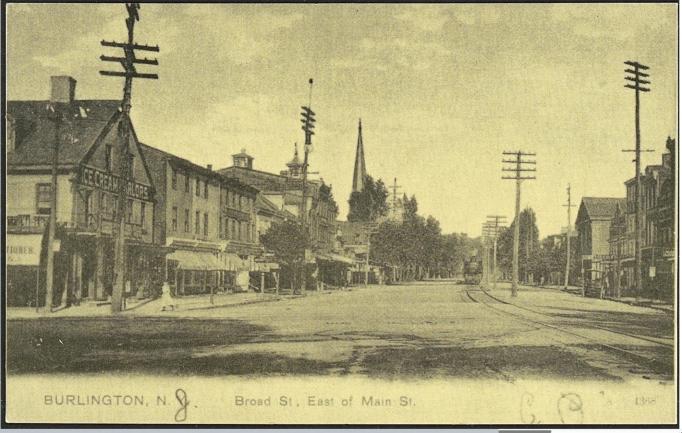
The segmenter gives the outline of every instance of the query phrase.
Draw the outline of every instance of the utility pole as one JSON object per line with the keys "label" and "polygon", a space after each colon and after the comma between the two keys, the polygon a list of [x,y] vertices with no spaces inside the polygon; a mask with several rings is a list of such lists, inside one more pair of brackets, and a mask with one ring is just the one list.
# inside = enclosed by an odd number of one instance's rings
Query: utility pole
{"label": "utility pole", "polygon": [[567,222],[566,245],[566,263],[564,281],[564,289],[568,290],[569,280],[570,267],[571,247],[570,242],[572,229],[571,216],[571,208],[576,206],[571,203],[571,188],[570,183],[567,188],[567,204],[562,205],[567,208]]}
{"label": "utility pole", "polygon": [[624,87],[635,90],[635,149],[622,150],[625,152],[635,152],[635,160],[636,181],[635,190],[635,287],[638,298],[641,294],[642,288],[641,263],[642,263],[641,250],[641,180],[640,176],[641,158],[641,148],[640,125],[640,92],[648,92],[651,90],[647,87],[651,82],[644,79],[649,77],[649,73],[641,72],[649,69],[649,67],[634,61],[626,61],[624,62],[629,68],[625,70],[627,83]]}
{"label": "utility pole", "polygon": [[[307,219],[307,185],[308,165],[309,154],[312,149],[312,136],[314,133],[315,113],[311,110],[313,83],[313,79],[309,78],[309,102],[307,106],[302,106],[301,118],[302,126],[305,135],[304,156],[302,179],[302,192],[301,215],[301,220],[304,228],[308,233],[310,238],[311,232]],[[301,282],[302,284],[302,294],[306,294],[307,284],[307,265],[304,251],[303,269]]]}
{"label": "utility pole", "polygon": [[[516,298],[518,291],[518,265],[520,225],[520,208],[521,186],[521,181],[536,179],[536,177],[522,174],[525,172],[536,172],[535,166],[536,161],[528,158],[536,157],[535,153],[524,152],[520,151],[504,151],[503,156],[514,156],[514,159],[502,159],[503,164],[510,164],[502,168],[502,172],[513,172],[514,176],[502,176],[502,179],[509,180],[515,180],[516,186],[515,214],[514,225],[514,235],[513,256],[511,296]],[[534,166],[528,169],[529,164]]]}
{"label": "utility pole", "polygon": [[392,206],[391,211],[393,214],[393,218],[397,220],[397,192],[400,187],[401,189],[401,186],[397,185],[397,178],[394,177],[394,182],[390,189],[392,189]]}
{"label": "utility pole", "polygon": [[[53,122],[55,127],[54,142],[52,157],[51,179],[50,202],[50,216],[48,222],[48,234],[47,249],[46,272],[46,282],[45,311],[52,312],[54,292],[54,247],[57,213],[57,191],[58,165],[60,141],[61,127],[63,122],[64,110],[63,103],[55,102],[48,106],[48,118]],[[36,296],[36,307],[38,300]]]}
{"label": "utility pole", "polygon": [[506,217],[501,215],[487,215],[487,224],[492,228],[493,238],[493,261],[492,265],[493,285],[493,289],[496,289],[497,277],[497,242],[500,231],[504,227],[500,224],[506,223]]}
{"label": "utility pole", "polygon": [[101,45],[105,47],[123,48],[124,57],[100,56],[100,60],[120,63],[124,67],[124,72],[114,71],[99,71],[102,76],[125,77],[121,109],[122,113],[119,125],[119,135],[121,139],[121,147],[118,160],[120,175],[119,180],[115,245],[114,258],[114,271],[115,279],[112,291],[111,304],[112,313],[119,313],[123,308],[123,301],[125,289],[126,265],[125,231],[127,203],[127,189],[130,178],[130,171],[131,155],[129,151],[130,132],[131,126],[130,116],[132,84],[134,78],[153,79],[158,79],[158,74],[138,73],[134,64],[158,65],[157,59],[137,58],[135,54],[135,50],[159,52],[159,46],[142,45],[134,43],[134,27],[139,18],[140,3],[126,3],[127,13],[126,24],[128,31],[128,38],[126,43],[113,42],[102,40]]}
{"label": "utility pole", "polygon": [[493,235],[493,227],[486,222],[482,224],[482,273],[481,284],[484,289],[488,289],[490,284],[490,240]]}
{"label": "utility pole", "polygon": [[365,287],[369,286],[368,285],[369,279],[370,259],[371,239],[371,235],[376,232],[377,224],[371,222],[366,224],[367,242],[367,248],[365,276]]}

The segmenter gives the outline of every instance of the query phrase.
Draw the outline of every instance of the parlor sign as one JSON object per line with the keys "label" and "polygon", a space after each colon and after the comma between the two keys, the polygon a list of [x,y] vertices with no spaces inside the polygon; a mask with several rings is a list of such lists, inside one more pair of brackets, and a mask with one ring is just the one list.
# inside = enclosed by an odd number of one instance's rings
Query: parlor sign
{"label": "parlor sign", "polygon": [[[78,182],[82,185],[94,187],[110,192],[115,193],[119,193],[119,185],[120,177],[91,167],[81,166]],[[130,197],[146,200],[151,200],[150,186],[137,183],[129,180],[126,187],[126,194]]]}

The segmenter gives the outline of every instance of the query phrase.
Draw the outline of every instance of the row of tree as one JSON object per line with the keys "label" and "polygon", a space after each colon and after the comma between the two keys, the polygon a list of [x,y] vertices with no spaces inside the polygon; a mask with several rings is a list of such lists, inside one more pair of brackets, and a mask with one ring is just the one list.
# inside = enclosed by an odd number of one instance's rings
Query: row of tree
{"label": "row of tree", "polygon": [[353,192],[349,199],[349,208],[348,221],[353,222],[376,223],[376,228],[371,236],[370,249],[370,263],[378,265],[393,266],[399,269],[401,279],[445,278],[452,277],[461,272],[464,259],[479,247],[478,241],[470,238],[465,234],[443,234],[438,220],[431,216],[424,217],[418,213],[417,197],[404,195],[400,201],[402,209],[402,218],[387,219],[389,208],[387,202],[388,192],[382,180],[375,181],[369,174],[365,179],[363,191]]}
{"label": "row of tree", "polygon": [[[519,216],[519,279],[528,284],[534,283],[563,284],[566,265],[566,236],[550,236],[540,241],[536,215],[533,209],[529,207],[523,210]],[[514,227],[517,221],[513,221],[509,228],[503,229],[498,238],[498,268],[504,277],[510,278],[512,271],[513,247]],[[577,254],[577,242],[573,241],[571,245],[571,263],[569,277],[570,284],[576,282],[580,276],[580,260]]]}

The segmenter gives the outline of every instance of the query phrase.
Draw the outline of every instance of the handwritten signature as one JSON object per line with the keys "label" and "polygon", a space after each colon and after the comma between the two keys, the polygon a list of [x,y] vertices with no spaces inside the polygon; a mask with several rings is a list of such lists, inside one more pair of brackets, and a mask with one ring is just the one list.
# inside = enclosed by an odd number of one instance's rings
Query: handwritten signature
{"label": "handwritten signature", "polygon": [[188,397],[186,392],[182,388],[178,388],[175,393],[176,399],[180,406],[175,414],[175,422],[183,422],[187,419],[187,415],[189,403]]}
{"label": "handwritten signature", "polygon": [[[557,411],[562,424],[582,424],[584,415],[583,412],[583,403],[580,395],[573,393],[562,393],[557,402]],[[520,414],[523,423],[528,424],[538,424],[542,422],[536,415],[533,409],[534,401],[534,395],[526,391],[521,398]]]}

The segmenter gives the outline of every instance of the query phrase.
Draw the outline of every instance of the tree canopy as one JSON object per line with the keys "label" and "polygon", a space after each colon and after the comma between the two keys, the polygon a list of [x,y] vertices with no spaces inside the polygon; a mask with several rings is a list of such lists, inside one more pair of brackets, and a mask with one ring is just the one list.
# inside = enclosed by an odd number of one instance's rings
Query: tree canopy
{"label": "tree canopy", "polygon": [[349,212],[347,218],[348,222],[374,222],[388,213],[388,205],[387,203],[388,191],[385,185],[381,179],[375,181],[370,175],[366,175],[364,181],[364,186],[362,191],[358,192],[352,192],[348,201],[349,205]]}

